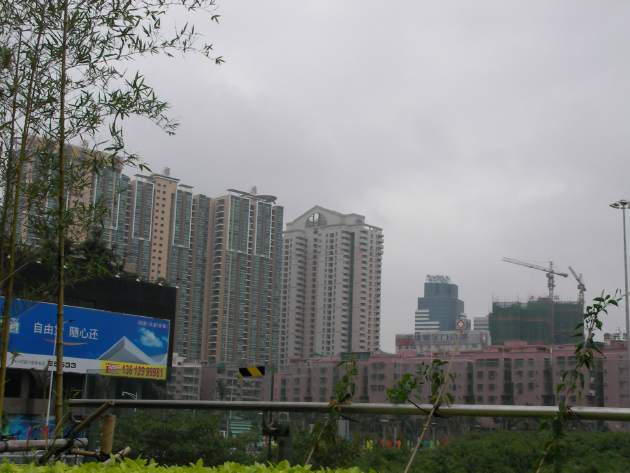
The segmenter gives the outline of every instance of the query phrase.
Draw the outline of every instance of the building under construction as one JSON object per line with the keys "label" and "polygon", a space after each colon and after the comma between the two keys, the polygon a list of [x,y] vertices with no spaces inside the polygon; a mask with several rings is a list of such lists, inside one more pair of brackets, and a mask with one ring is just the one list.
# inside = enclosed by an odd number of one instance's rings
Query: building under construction
{"label": "building under construction", "polygon": [[[553,339],[553,344],[575,343],[575,336],[576,326],[582,322],[582,304],[574,301],[562,301],[554,300],[553,305],[553,318],[552,314],[552,304],[549,298],[531,299],[527,302],[493,302],[492,312],[489,316],[489,328],[493,344],[501,345],[508,341],[523,341],[529,344],[551,344]],[[552,327],[552,317],[554,322]]]}

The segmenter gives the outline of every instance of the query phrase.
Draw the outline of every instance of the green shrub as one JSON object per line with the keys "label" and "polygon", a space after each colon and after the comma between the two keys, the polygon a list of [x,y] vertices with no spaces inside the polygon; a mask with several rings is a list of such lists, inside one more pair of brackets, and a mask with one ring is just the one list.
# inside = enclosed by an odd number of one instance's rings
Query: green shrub
{"label": "green shrub", "polygon": [[292,466],[285,462],[274,465],[266,465],[257,463],[250,465],[245,465],[229,462],[219,466],[205,466],[201,461],[185,466],[161,466],[156,463],[140,459],[127,459],[122,462],[110,465],[106,465],[101,463],[91,462],[76,466],[65,465],[61,463],[48,466],[22,465],[15,465],[7,463],[0,464],[0,473],[312,473],[318,471],[329,473],[362,473],[356,468],[331,470],[314,470],[309,467],[299,466]]}
{"label": "green shrub", "polygon": [[115,446],[116,451],[130,445],[133,458],[149,458],[159,464],[168,465],[188,465],[201,460],[206,465],[218,465],[228,462],[247,464],[263,460],[261,454],[256,453],[255,444],[260,441],[260,435],[254,432],[244,434],[231,438],[225,438],[220,434],[222,417],[205,411],[194,412],[190,411],[140,411],[133,414],[120,417],[116,427]]}

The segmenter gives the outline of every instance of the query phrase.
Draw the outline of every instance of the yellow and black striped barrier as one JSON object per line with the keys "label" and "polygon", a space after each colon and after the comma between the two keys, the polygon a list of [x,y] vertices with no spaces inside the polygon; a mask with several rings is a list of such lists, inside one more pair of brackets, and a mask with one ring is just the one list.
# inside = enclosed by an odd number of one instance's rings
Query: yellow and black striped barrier
{"label": "yellow and black striped barrier", "polygon": [[252,367],[245,367],[239,368],[239,375],[244,378],[255,377],[261,377],[265,375],[265,366],[254,366]]}

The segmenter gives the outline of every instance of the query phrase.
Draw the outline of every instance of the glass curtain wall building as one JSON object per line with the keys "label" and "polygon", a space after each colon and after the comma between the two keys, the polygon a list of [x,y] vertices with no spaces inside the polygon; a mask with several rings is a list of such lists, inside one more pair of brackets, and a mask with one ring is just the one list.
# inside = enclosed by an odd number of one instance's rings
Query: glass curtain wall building
{"label": "glass curtain wall building", "polygon": [[429,315],[428,321],[438,322],[440,331],[451,331],[456,329],[455,325],[457,320],[464,316],[464,302],[458,299],[458,286],[452,283],[448,276],[438,275],[427,275],[424,285],[424,296],[418,298],[417,312],[428,311]]}

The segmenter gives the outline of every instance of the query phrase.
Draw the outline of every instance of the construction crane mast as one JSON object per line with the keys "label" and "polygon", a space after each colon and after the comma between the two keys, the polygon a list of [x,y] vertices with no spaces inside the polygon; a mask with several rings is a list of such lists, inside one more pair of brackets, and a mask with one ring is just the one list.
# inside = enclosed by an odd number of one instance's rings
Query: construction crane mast
{"label": "construction crane mast", "polygon": [[[550,373],[552,386],[554,385],[553,362],[553,347],[556,342],[555,325],[555,304],[554,297],[555,281],[554,276],[568,277],[568,273],[559,272],[554,270],[553,262],[550,261],[548,267],[538,265],[511,258],[504,257],[503,261],[541,271],[546,273],[547,283],[549,293],[550,315],[549,323],[550,329],[550,342],[549,349],[551,370]],[[550,395],[549,404],[554,405],[556,401],[553,392]]]}
{"label": "construction crane mast", "polygon": [[547,279],[548,283],[549,297],[552,302],[554,299],[554,295],[555,281],[554,276],[568,277],[568,274],[566,273],[555,271],[553,266],[553,262],[549,261],[549,267],[546,267],[531,263],[526,262],[511,258],[504,257],[502,261],[534,269],[545,272]]}
{"label": "construction crane mast", "polygon": [[576,280],[578,284],[577,286],[578,292],[578,303],[582,305],[583,307],[584,301],[584,292],[587,290],[583,281],[583,276],[580,272],[579,276],[574,269],[570,266],[568,267],[573,276]]}

